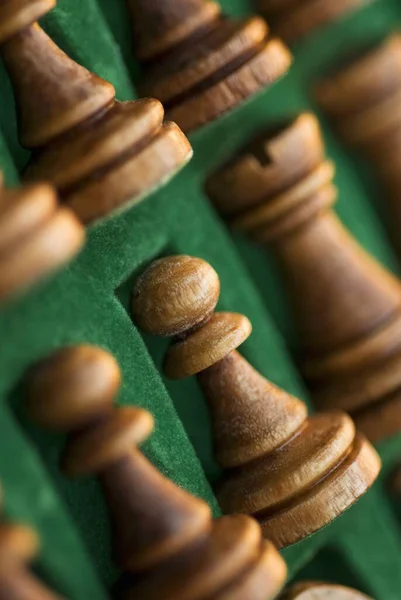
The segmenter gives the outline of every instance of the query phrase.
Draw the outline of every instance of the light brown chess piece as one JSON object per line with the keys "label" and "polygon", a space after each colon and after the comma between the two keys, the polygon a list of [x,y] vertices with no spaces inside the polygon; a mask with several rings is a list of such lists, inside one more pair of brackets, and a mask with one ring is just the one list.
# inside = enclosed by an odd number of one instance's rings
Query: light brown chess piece
{"label": "light brown chess piece", "polygon": [[99,348],[90,346],[76,346],[61,350],[34,368],[29,379],[29,409],[35,421],[46,428],[72,433],[62,461],[64,471],[70,476],[98,474],[103,487],[114,530],[116,563],[133,576],[125,590],[124,597],[145,600],[199,600],[206,598],[221,600],[264,600],[275,597],[285,580],[286,570],[283,560],[270,542],[263,541],[260,529],[255,520],[239,515],[213,521],[207,505],[176,486],[157,471],[137,448],[151,434],[154,421],[148,412],[136,407],[113,408],[112,404],[120,383],[120,370],[112,356]]}
{"label": "light brown chess piece", "polygon": [[317,85],[316,96],[319,104],[331,119],[342,140],[351,147],[361,152],[376,169],[387,191],[387,205],[389,216],[389,222],[397,247],[401,251],[400,231],[401,223],[401,35],[393,34],[385,40],[363,52],[357,57],[345,62]]}
{"label": "light brown chess piece", "polygon": [[12,82],[18,109],[20,142],[33,151],[33,157],[24,176],[29,180],[49,180],[56,186],[62,198],[86,224],[106,216],[114,211],[124,209],[139,201],[153,189],[175,173],[192,155],[190,144],[180,129],[172,122],[163,123],[164,111],[159,101],[149,98],[135,102],[116,102],[114,86],[80,66],[59,49],[35,21],[55,6],[55,0],[3,0],[0,9],[0,51]]}
{"label": "light brown chess piece", "polygon": [[79,250],[84,242],[85,232],[83,227],[70,209],[59,206],[55,190],[47,184],[35,184],[13,189],[0,189],[0,303],[29,286],[68,262]]}
{"label": "light brown chess piece", "polygon": [[358,591],[338,585],[331,585],[326,583],[316,582],[301,582],[290,589],[285,591],[281,597],[280,595],[280,600],[371,600],[365,595]]}
{"label": "light brown chess piece", "polygon": [[275,81],[287,71],[291,62],[290,52],[279,40],[270,38],[267,24],[259,16],[244,20],[232,19],[222,15],[220,7],[215,1],[207,0],[127,0],[132,17],[136,53],[144,68],[145,77],[142,86],[142,93],[156,97],[164,104],[168,118],[176,121],[185,132],[189,132],[219,117]]}
{"label": "light brown chess piece", "polygon": [[238,156],[209,179],[206,189],[214,203],[235,229],[249,235],[260,244],[271,244],[283,273],[299,331],[304,373],[317,404],[324,409],[339,408],[351,413],[358,427],[372,440],[379,440],[401,431],[401,287],[399,282],[363,250],[343,225],[332,209],[338,193],[332,182],[335,165],[326,160],[318,122],[312,114],[304,114],[261,137],[240,152]]}
{"label": "light brown chess piece", "polygon": [[210,409],[216,458],[225,471],[225,478],[219,489],[218,498],[225,513],[249,513],[258,519],[266,536],[280,548],[296,542],[316,531],[333,520],[355,502],[373,483],[380,469],[380,460],[370,443],[356,431],[353,422],[345,413],[334,411],[308,417],[306,405],[277,387],[259,374],[236,350],[251,333],[251,325],[247,318],[239,314],[214,312],[220,290],[218,276],[212,267],[203,260],[187,256],[173,256],[156,261],[138,280],[133,292],[132,305],[134,319],[143,330],[153,335],[174,336],[175,340],[165,356],[164,369],[167,376],[174,379],[197,375]]}
{"label": "light brown chess piece", "polygon": [[271,22],[274,32],[287,42],[291,43],[310,34],[317,29],[329,23],[337,20],[369,3],[371,0],[337,0],[334,2],[331,0],[256,0],[256,5],[260,13]]}
{"label": "light brown chess piece", "polygon": [[33,531],[27,527],[16,525],[10,523],[2,522],[0,525],[0,600],[61,600],[61,597],[57,595],[40,582],[39,579],[29,572],[27,565],[34,559],[37,554],[39,544],[37,537]]}

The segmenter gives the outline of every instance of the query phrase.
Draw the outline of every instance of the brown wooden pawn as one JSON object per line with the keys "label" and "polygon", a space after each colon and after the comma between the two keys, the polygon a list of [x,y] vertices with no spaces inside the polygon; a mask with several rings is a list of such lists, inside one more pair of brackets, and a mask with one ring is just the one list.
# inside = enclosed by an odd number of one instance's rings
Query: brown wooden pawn
{"label": "brown wooden pawn", "polygon": [[55,6],[55,0],[3,0],[0,9],[0,51],[13,84],[18,110],[20,142],[35,153],[25,173],[27,180],[49,180],[57,187],[63,200],[75,211],[82,221],[89,223],[138,202],[153,189],[175,173],[192,155],[190,144],[180,129],[173,123],[163,123],[164,111],[159,101],[149,98],[133,102],[116,102],[114,87],[76,63],[60,50],[35,21]]}
{"label": "brown wooden pawn", "polygon": [[42,584],[35,576],[31,574],[27,568],[28,563],[32,561],[37,554],[39,544],[37,537],[31,529],[21,526],[2,522],[0,525],[0,600],[61,600],[61,597],[57,595]]}
{"label": "brown wooden pawn", "polygon": [[79,250],[83,244],[86,232],[72,211],[59,205],[55,190],[47,184],[35,184],[13,189],[0,189],[0,303],[29,286],[68,262]]}
{"label": "brown wooden pawn", "polygon": [[288,70],[292,58],[286,47],[278,39],[269,39],[268,25],[260,17],[252,17],[246,20],[234,20],[221,15],[220,8],[216,2],[209,0],[127,0],[133,19],[134,38],[138,57],[143,63],[145,76],[142,87],[143,94],[156,97],[164,104],[168,118],[175,120],[185,132],[191,131],[221,116],[276,80]]}
{"label": "brown wooden pawn", "polygon": [[339,408],[351,413],[358,428],[372,440],[380,440],[401,431],[401,287],[399,282],[362,249],[332,210],[338,192],[332,182],[335,166],[325,158],[319,126],[316,118],[310,114],[303,114],[260,138],[240,152],[238,156],[209,179],[206,189],[216,206],[235,228],[262,244],[272,245],[285,279],[298,328],[302,352],[304,373],[318,406],[326,409]]}
{"label": "brown wooden pawn", "polygon": [[329,23],[337,20],[369,3],[372,0],[337,0],[334,2],[331,0],[256,0],[256,5],[259,11],[272,25],[273,31],[287,42],[291,44],[299,39],[304,37],[316,30]]}
{"label": "brown wooden pawn", "polygon": [[173,256],[156,261],[139,279],[133,291],[132,307],[135,320],[146,332],[156,335],[170,335],[176,338],[165,357],[164,368],[167,377],[178,379],[197,374],[210,408],[216,459],[227,473],[217,495],[225,513],[250,513],[260,521],[264,534],[280,548],[296,542],[325,526],[353,504],[373,483],[380,469],[380,460],[370,443],[355,430],[353,422],[345,413],[333,411],[308,418],[306,405],[277,387],[261,376],[235,349],[250,335],[251,325],[247,318],[238,314],[213,312],[219,296],[219,279],[213,268],[203,260],[186,256]]}
{"label": "brown wooden pawn", "polygon": [[290,589],[285,591],[279,600],[372,600],[365,595],[358,591],[338,585],[331,585],[326,583],[316,582],[300,582]]}
{"label": "brown wooden pawn", "polygon": [[75,346],[59,351],[34,369],[29,379],[29,409],[36,423],[53,430],[73,432],[62,459],[63,470],[70,476],[98,474],[103,487],[114,530],[116,563],[132,575],[123,597],[145,600],[158,600],[162,597],[168,600],[235,600],[246,597],[250,600],[264,600],[275,597],[285,580],[286,570],[283,560],[270,542],[264,542],[258,524],[252,519],[242,516],[228,517],[213,521],[207,504],[185,492],[160,474],[137,448],[153,430],[153,419],[148,412],[135,407],[113,408],[112,404],[120,384],[120,370],[112,356],[99,348],[90,346]]}
{"label": "brown wooden pawn", "polygon": [[401,225],[401,35],[392,33],[388,38],[339,67],[317,86],[316,95],[319,104],[332,120],[336,129],[344,142],[363,153],[376,169],[387,190],[387,198],[389,218],[395,241],[401,252],[401,246],[399,233]]}

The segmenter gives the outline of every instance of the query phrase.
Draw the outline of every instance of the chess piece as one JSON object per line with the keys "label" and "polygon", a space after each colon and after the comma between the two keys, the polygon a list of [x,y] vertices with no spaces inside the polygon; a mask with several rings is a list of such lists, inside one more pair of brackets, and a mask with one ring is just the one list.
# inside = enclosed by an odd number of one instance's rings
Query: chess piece
{"label": "chess piece", "polygon": [[256,5],[260,13],[271,22],[273,31],[287,42],[291,44],[327,24],[342,18],[349,13],[367,4],[370,0],[338,0],[334,2],[331,0],[256,0]]}
{"label": "chess piece", "polygon": [[337,193],[332,181],[334,165],[326,160],[318,123],[313,115],[303,114],[260,138],[243,150],[230,164],[211,176],[207,184],[208,194],[235,229],[251,236],[260,244],[271,244],[283,273],[298,326],[305,376],[318,406],[325,409],[338,408],[351,413],[358,428],[372,440],[377,441],[401,431],[401,284],[363,250],[344,227],[332,209]]}
{"label": "chess piece", "polygon": [[59,596],[52,592],[33,575],[27,570],[27,564],[34,559],[38,550],[38,541],[37,537],[31,529],[21,526],[3,522],[0,525],[0,600],[62,600]]}
{"label": "chess piece", "polygon": [[35,368],[29,379],[29,409],[35,421],[44,427],[72,433],[62,460],[63,470],[70,476],[98,474],[103,487],[114,530],[116,563],[131,575],[123,597],[145,600],[168,599],[175,600],[199,600],[203,598],[265,600],[276,596],[286,577],[285,564],[271,543],[263,541],[257,522],[245,516],[226,517],[213,522],[208,505],[187,493],[162,476],[136,448],[150,435],[154,422],[149,412],[133,407],[113,408],[112,404],[120,383],[120,371],[113,357],[99,348],[88,346],[76,346],[60,350]]}
{"label": "chess piece", "polygon": [[387,191],[387,200],[390,224],[394,231],[394,239],[400,249],[399,231],[401,224],[401,55],[401,35],[392,33],[388,38],[344,64],[318,85],[316,95],[318,102],[331,119],[342,140],[351,147],[361,152],[376,169]]}
{"label": "chess piece", "polygon": [[167,117],[175,121],[186,132],[192,131],[215,119],[235,107],[285,74],[291,64],[291,56],[286,47],[278,39],[270,39],[267,24],[259,16],[243,20],[233,19],[222,16],[219,5],[211,0],[127,0],[132,16],[136,53],[144,68],[145,76],[142,85],[142,93],[158,98],[164,105]]}
{"label": "chess piece", "polygon": [[0,189],[0,303],[68,262],[79,250],[84,242],[85,234],[84,229],[70,209],[58,205],[57,195],[51,186],[37,183],[14,189]]}
{"label": "chess piece", "polygon": [[49,180],[56,186],[63,200],[73,209],[83,222],[88,223],[108,215],[115,210],[122,210],[138,202],[153,189],[175,173],[193,155],[188,141],[180,129],[173,123],[163,123],[164,109],[158,101],[149,98],[133,102],[116,102],[114,87],[76,63],[60,50],[35,21],[55,6],[55,0],[3,0],[0,10],[0,51],[14,88],[18,111],[20,141],[23,146],[33,151],[33,157],[25,173],[26,180]]}
{"label": "chess piece", "polygon": [[214,312],[219,294],[219,279],[213,268],[203,260],[186,256],[173,256],[156,261],[139,279],[133,291],[132,306],[134,319],[143,330],[154,335],[174,336],[175,340],[165,356],[164,369],[167,376],[174,379],[197,375],[210,409],[216,458],[226,474],[218,492],[218,499],[225,513],[249,513],[260,521],[264,534],[280,548],[296,542],[325,526],[355,502],[373,483],[380,469],[380,461],[373,447],[355,429],[353,422],[345,413],[334,411],[308,417],[306,405],[277,387],[259,374],[236,350],[251,333],[251,325],[247,318],[240,314]]}
{"label": "chess piece", "polygon": [[291,589],[285,591],[279,600],[370,600],[367,596],[358,591],[338,585],[316,582],[300,582],[292,587]]}

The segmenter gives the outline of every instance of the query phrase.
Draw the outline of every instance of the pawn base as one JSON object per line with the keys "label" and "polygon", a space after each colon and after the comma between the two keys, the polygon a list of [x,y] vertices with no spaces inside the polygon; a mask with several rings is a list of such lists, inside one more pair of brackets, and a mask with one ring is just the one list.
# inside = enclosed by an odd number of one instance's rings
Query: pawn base
{"label": "pawn base", "polygon": [[375,450],[363,436],[357,434],[354,443],[350,452],[338,468],[331,472],[326,478],[297,498],[293,498],[275,514],[265,517],[257,515],[265,537],[271,540],[280,549],[293,544],[310,535],[327,525],[353,505],[369,489],[376,479],[380,471],[381,461]]}

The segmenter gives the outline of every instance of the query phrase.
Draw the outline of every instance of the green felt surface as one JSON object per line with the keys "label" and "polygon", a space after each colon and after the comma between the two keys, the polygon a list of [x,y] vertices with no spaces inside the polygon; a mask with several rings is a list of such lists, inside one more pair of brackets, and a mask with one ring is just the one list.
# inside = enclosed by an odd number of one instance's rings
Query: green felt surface
{"label": "green felt surface", "polygon": [[[157,429],[144,449],[152,461],[178,484],[206,499],[219,514],[212,488],[220,473],[213,459],[209,424],[204,399],[194,380],[172,383],[162,379],[160,365],[167,343],[140,334],[129,315],[130,292],[137,275],[156,257],[176,253],[192,254],[209,260],[221,276],[221,308],[245,313],[253,322],[254,332],[242,349],[245,356],[264,374],[290,392],[310,401],[291,357],[297,346],[287,301],[269,254],[243,239],[233,239],[203,195],[204,178],[251,135],[284,114],[311,108],[310,88],[328,57],[363,39],[394,28],[401,17],[401,6],[394,0],[378,0],[364,10],[320,32],[295,49],[295,64],[286,78],[239,109],[191,136],[195,155],[190,164],[167,185],[138,206],[89,230],[87,246],[78,258],[62,272],[0,309],[1,358],[0,363],[0,479],[4,487],[6,515],[32,524],[39,532],[43,545],[37,565],[44,577],[71,600],[103,599],[118,575],[110,558],[110,536],[106,510],[95,480],[68,481],[59,473],[58,460],[64,441],[60,436],[45,434],[31,425],[23,411],[25,369],[57,347],[82,342],[97,344],[110,350],[121,364],[124,382],[118,399],[121,404],[138,404],[153,411]],[[381,479],[364,499],[328,528],[283,552],[289,566],[290,577],[328,577],[358,586],[379,600],[399,600],[401,587],[401,533],[399,511],[385,491],[386,477],[401,453],[401,439],[395,437],[379,448],[385,465]],[[132,99],[140,72],[131,51],[130,29],[124,0],[59,0],[57,9],[43,20],[45,28],[69,54],[114,84],[120,100]],[[366,181],[325,124],[324,131],[329,154],[336,162],[339,193],[338,213],[356,236],[382,263],[398,273],[400,268],[377,210],[373,187],[367,190]],[[9,183],[15,182],[29,156],[17,142],[14,102],[6,74],[0,69],[0,164]],[[222,4],[229,14],[246,14],[252,7],[246,0],[225,0]]]}

